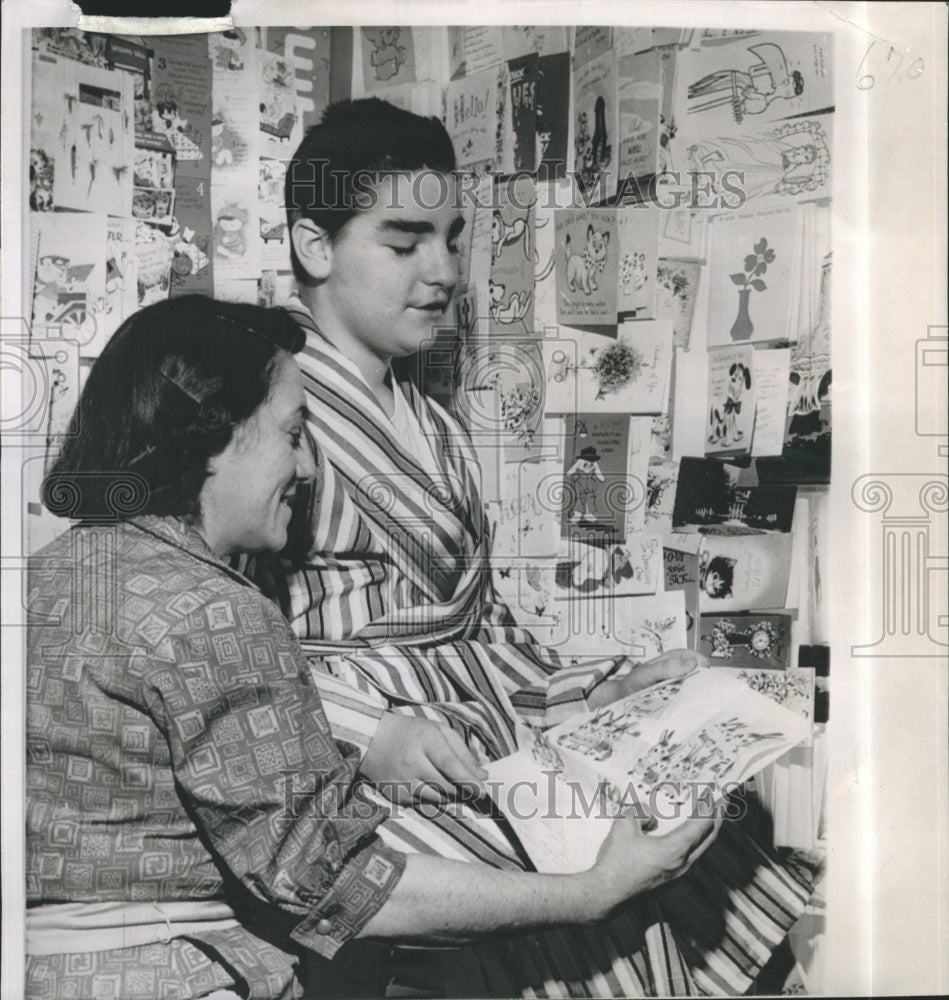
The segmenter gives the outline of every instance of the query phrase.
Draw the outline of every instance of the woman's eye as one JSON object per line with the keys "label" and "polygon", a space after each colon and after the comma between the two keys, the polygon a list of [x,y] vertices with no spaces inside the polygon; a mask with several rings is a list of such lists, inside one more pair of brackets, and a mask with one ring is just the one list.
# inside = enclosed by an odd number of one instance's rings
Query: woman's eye
{"label": "woman's eye", "polygon": [[455,243],[449,243],[448,248],[449,252],[453,255],[458,255],[462,252],[459,244]]}
{"label": "woman's eye", "polygon": [[303,435],[302,430],[291,431],[290,435],[292,443],[294,449],[298,449],[302,443]]}
{"label": "woman's eye", "polygon": [[390,246],[397,256],[410,256],[415,250],[415,246],[414,244],[408,247]]}

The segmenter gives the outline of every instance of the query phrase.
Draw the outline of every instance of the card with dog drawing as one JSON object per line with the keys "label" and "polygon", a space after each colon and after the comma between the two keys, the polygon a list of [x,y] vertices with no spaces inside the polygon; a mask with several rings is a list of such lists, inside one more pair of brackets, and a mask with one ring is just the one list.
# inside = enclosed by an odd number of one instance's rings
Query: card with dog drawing
{"label": "card with dog drawing", "polygon": [[562,537],[600,544],[621,541],[632,531],[642,531],[649,444],[649,419],[631,418],[627,415],[582,413],[564,418],[564,431],[561,530]]}
{"label": "card with dog drawing", "polygon": [[573,76],[574,112],[574,171],[580,190],[588,204],[611,198],[615,194],[619,145],[619,130],[617,92],[616,57],[613,48],[608,48],[581,65],[575,61]]}
{"label": "card with dog drawing", "polygon": [[601,597],[637,596],[657,593],[662,569],[662,540],[661,535],[637,532],[628,536],[624,542],[603,546],[591,545],[574,538],[563,540],[556,566],[554,595],[559,599],[581,598],[590,595]]}
{"label": "card with dog drawing", "polygon": [[751,447],[755,416],[754,349],[748,346],[710,351],[708,357],[708,415],[706,427],[705,454],[747,454]]}
{"label": "card with dog drawing", "polygon": [[616,328],[617,312],[618,241],[616,211],[611,209],[557,209],[554,215],[557,300],[557,321],[562,324],[584,327],[602,326]]}
{"label": "card with dog drawing", "polygon": [[526,176],[520,176],[510,182],[498,185],[491,221],[491,264],[488,286],[489,336],[513,337],[532,337],[534,333],[534,285],[535,275],[534,220],[532,206],[535,194],[532,180]]}
{"label": "card with dog drawing", "polygon": [[786,601],[791,564],[792,536],[789,532],[739,536],[704,536],[699,553],[699,610],[703,613],[712,613],[784,608]]}

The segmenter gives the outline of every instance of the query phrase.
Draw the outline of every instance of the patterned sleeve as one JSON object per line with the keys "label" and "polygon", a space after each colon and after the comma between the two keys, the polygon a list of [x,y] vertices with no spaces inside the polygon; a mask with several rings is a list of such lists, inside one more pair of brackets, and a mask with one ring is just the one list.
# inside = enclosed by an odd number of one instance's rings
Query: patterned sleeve
{"label": "patterned sleeve", "polygon": [[290,936],[328,959],[361,929],[386,900],[404,870],[405,856],[381,845],[372,832],[385,816],[365,799],[353,779],[359,762],[356,748],[336,745],[298,643],[276,606],[250,587],[218,596],[192,611],[173,641],[175,664],[157,668],[150,677],[149,700],[156,721],[166,734],[180,794],[209,841],[213,852],[254,896],[301,918]]}

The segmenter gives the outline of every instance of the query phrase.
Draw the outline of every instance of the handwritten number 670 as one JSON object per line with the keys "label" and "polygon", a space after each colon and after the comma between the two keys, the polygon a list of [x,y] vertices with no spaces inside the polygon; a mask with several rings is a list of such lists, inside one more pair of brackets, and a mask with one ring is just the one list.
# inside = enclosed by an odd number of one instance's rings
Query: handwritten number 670
{"label": "handwritten number 670", "polygon": [[[875,39],[868,47],[857,69],[858,76],[856,82],[856,87],[861,90],[869,90],[875,86],[876,78],[870,73],[859,75],[861,70],[866,62],[871,50],[876,44]],[[894,79],[904,63],[904,55],[897,51],[891,44],[888,49],[886,60],[888,63],[893,61],[894,55],[898,61],[884,83],[889,84]],[[924,64],[921,57],[917,57],[910,63],[905,72],[905,78],[916,79],[924,73]]]}

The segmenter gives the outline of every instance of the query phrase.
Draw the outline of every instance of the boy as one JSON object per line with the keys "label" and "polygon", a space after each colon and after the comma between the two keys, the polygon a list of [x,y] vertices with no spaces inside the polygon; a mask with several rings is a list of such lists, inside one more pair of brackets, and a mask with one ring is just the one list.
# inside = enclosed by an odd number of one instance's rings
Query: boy
{"label": "boy", "polygon": [[[444,322],[458,277],[458,241],[464,224],[454,152],[445,127],[374,98],[332,105],[305,138],[287,171],[286,200],[298,293],[287,306],[307,333],[307,345],[297,357],[304,374],[309,429],[319,449],[321,473],[312,520],[314,543],[301,570],[288,574],[281,598],[298,635],[317,656],[317,684],[335,736],[361,746],[363,774],[375,782],[412,782],[417,799],[445,800],[460,786],[485,778],[481,763],[514,752],[517,722],[543,726],[703,665],[698,653],[673,651],[613,679],[608,675],[627,660],[569,666],[515,625],[507,609],[492,600],[489,569],[490,534],[478,490],[479,470],[465,432],[452,415],[393,374],[393,361],[414,355]],[[570,994],[569,980],[583,979],[591,994],[678,993],[695,987],[743,993],[761,964],[733,953],[718,959],[715,921],[689,938],[699,962],[716,951],[715,970],[689,973],[677,950],[676,933],[660,914],[629,912],[609,929],[623,950],[611,959],[599,948],[580,970],[571,965],[570,948],[587,951],[591,944],[517,937],[507,945],[534,957],[522,964],[507,962],[502,996],[556,982]],[[410,810],[403,814],[400,836],[417,851],[520,868],[518,848],[483,803],[459,803],[436,822]],[[759,860],[776,890],[761,919],[769,928],[792,921],[808,897],[804,888],[762,856]],[[712,882],[726,888],[729,870],[748,870],[747,845],[722,846],[713,844]],[[745,951],[766,958],[760,936],[749,926]]]}

